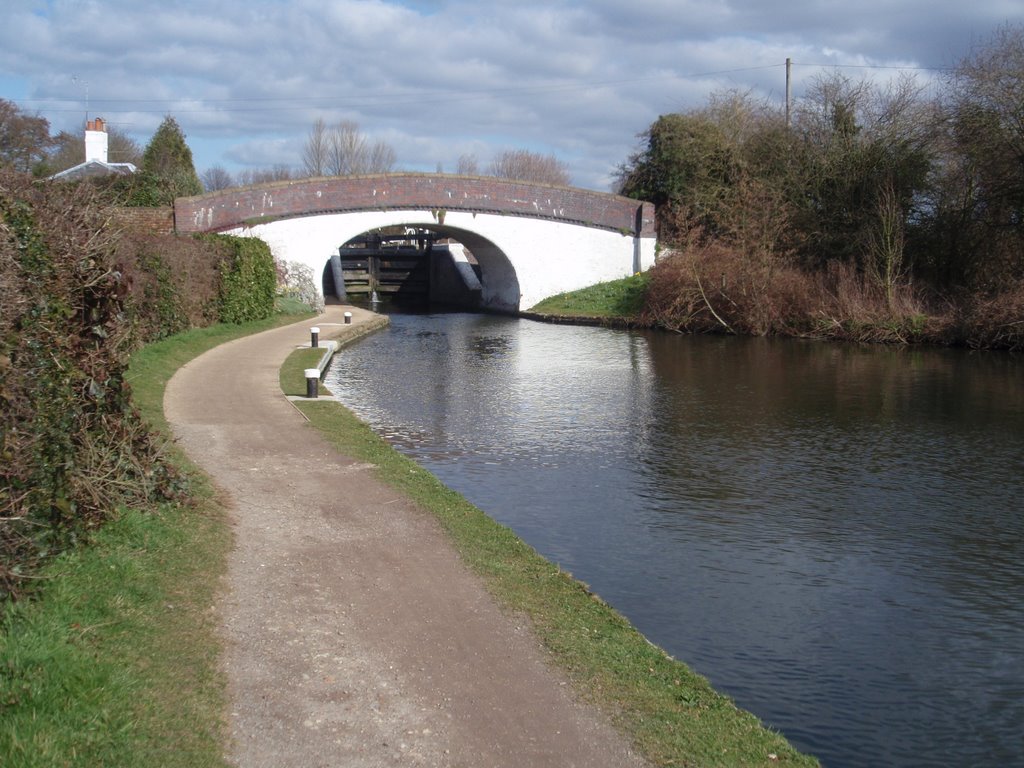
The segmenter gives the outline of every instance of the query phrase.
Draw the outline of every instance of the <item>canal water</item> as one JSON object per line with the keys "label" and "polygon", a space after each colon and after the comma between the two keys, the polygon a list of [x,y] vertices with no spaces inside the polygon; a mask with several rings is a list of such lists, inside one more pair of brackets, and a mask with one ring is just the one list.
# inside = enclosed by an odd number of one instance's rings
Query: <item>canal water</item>
{"label": "canal water", "polygon": [[340,399],[388,440],[604,597],[658,645],[711,679],[714,685],[829,766],[1024,766],[1024,362],[1009,355],[845,345],[784,340],[699,337],[542,324],[518,318],[463,314],[393,315],[391,328],[341,352],[327,377]]}

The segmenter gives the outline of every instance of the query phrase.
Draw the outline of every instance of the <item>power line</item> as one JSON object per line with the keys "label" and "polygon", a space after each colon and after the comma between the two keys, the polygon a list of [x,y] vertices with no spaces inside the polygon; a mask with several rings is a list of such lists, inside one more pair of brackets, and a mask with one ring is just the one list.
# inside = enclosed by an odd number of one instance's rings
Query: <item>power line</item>
{"label": "power line", "polygon": [[793,62],[794,65],[798,65],[806,67],[828,69],[868,69],[910,71],[947,72],[955,71],[955,67],[936,67],[914,66],[890,65],[852,64],[822,64],[799,62]]}
{"label": "power line", "polygon": [[[519,94],[526,95],[591,90],[604,87],[671,80],[689,80],[779,68],[779,64],[691,73],[600,81],[470,90],[416,91],[391,97],[367,98],[349,101],[342,98],[330,96],[242,97],[200,100],[208,108],[196,109],[175,109],[175,113],[186,114],[221,112],[294,111],[307,109],[318,104],[340,108],[352,108],[382,106],[403,106],[433,103],[456,103],[486,98]],[[103,99],[91,98],[92,106],[107,105],[106,110],[117,112],[161,113],[182,99]],[[81,100],[63,96],[20,100],[21,105],[79,104]],[[79,108],[49,108],[51,112],[77,112]],[[165,105],[164,108],[134,108],[138,105]],[[261,106],[231,106],[237,104],[257,104]],[[123,105],[121,109],[112,109],[118,105]]]}

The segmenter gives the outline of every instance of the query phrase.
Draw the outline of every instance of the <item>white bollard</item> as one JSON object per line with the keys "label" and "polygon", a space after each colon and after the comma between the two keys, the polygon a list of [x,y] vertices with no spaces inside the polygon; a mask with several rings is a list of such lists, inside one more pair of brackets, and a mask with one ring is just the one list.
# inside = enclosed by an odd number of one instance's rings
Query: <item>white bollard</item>
{"label": "white bollard", "polygon": [[319,327],[310,327],[311,337],[311,348],[318,348],[318,339],[320,330]]}
{"label": "white bollard", "polygon": [[318,398],[318,387],[320,376],[320,372],[318,368],[305,369],[304,373],[306,380],[306,398]]}
{"label": "white bollard", "polygon": [[344,324],[348,325],[352,323],[352,313],[348,311],[347,311],[345,312],[344,313]]}

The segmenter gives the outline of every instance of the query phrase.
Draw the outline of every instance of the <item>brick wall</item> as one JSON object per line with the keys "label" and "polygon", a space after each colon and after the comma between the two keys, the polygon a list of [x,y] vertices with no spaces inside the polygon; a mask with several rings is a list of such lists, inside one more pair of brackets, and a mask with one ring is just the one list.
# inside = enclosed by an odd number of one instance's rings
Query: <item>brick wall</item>
{"label": "brick wall", "polygon": [[112,222],[116,225],[134,233],[145,234],[171,234],[175,233],[174,220],[174,208],[170,206],[153,208],[135,207],[123,207],[112,209]]}
{"label": "brick wall", "polygon": [[494,177],[451,176],[440,174],[390,174],[368,176],[322,178],[280,182],[218,192],[175,200],[174,216],[177,232],[220,231],[263,221],[322,213],[338,213],[372,210],[403,210],[465,211],[557,220],[654,238],[654,205],[615,195],[580,189],[502,180]]}

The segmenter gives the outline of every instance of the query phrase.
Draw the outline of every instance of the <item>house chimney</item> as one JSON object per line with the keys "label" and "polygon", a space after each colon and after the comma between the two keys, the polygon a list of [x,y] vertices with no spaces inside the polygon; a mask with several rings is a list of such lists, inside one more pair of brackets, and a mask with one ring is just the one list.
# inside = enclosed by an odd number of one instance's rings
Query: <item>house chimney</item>
{"label": "house chimney", "polygon": [[108,137],[105,126],[105,122],[101,117],[94,120],[88,120],[86,124],[85,137],[85,162],[98,161],[102,163],[108,163]]}

